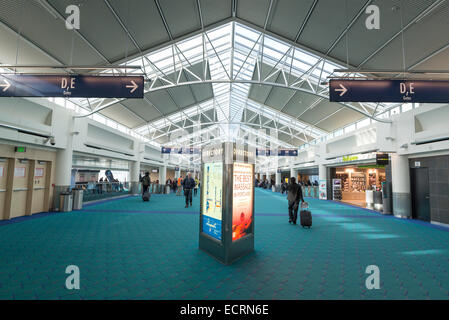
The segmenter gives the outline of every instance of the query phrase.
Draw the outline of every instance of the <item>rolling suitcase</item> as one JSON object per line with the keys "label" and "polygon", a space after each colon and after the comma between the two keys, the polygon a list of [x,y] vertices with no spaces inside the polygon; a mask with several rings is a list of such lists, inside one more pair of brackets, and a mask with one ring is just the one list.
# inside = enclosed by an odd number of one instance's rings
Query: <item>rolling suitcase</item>
{"label": "rolling suitcase", "polygon": [[142,196],[142,200],[145,201],[149,201],[150,199],[150,194],[148,190],[147,192],[145,192]]}
{"label": "rolling suitcase", "polygon": [[301,203],[300,220],[300,223],[302,227],[306,227],[310,228],[312,225],[312,217],[311,212],[309,209],[308,203],[306,202],[302,202],[304,203]]}

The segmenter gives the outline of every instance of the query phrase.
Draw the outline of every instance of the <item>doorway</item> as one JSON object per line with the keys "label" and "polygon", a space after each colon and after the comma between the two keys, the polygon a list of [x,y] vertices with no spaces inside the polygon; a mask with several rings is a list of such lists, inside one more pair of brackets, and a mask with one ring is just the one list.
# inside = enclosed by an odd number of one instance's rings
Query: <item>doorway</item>
{"label": "doorway", "polygon": [[420,220],[429,222],[431,221],[430,210],[430,198],[429,181],[429,177],[428,168],[411,168],[411,180],[412,202],[412,218]]}

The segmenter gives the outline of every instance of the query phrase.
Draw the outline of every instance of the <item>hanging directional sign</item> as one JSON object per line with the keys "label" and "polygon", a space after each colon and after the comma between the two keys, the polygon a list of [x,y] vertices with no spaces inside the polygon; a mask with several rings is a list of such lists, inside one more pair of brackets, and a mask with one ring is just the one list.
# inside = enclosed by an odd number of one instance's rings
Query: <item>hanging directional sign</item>
{"label": "hanging directional sign", "polygon": [[0,97],[57,97],[90,98],[143,98],[144,80],[142,76],[97,76],[75,75],[30,75],[8,74],[0,74]]}
{"label": "hanging directional sign", "polygon": [[330,91],[329,98],[330,102],[372,102],[423,103],[449,103],[449,81],[434,80],[347,80],[331,79],[329,87]]}
{"label": "hanging directional sign", "polygon": [[[298,156],[298,150],[296,149],[256,149],[256,155],[259,156]],[[277,150],[277,154],[276,152]]]}
{"label": "hanging directional sign", "polygon": [[166,147],[162,147],[161,149],[161,153],[164,154],[191,154],[189,155],[195,154],[199,154],[201,153],[201,149],[199,148],[181,147],[177,148]]}

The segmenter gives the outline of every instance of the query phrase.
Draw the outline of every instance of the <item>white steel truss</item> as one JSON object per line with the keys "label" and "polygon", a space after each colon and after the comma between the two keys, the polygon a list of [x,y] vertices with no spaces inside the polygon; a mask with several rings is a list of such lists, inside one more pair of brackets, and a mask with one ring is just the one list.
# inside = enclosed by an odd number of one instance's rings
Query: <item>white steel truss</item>
{"label": "white steel truss", "polygon": [[[206,31],[185,40],[173,42],[166,47],[126,62],[122,65],[139,66],[141,70],[132,70],[128,74],[143,72],[148,83],[145,89],[145,101],[161,113],[161,118],[134,129],[136,133],[145,137],[151,141],[156,141],[163,136],[168,137],[177,130],[186,130],[200,127],[199,134],[211,127],[219,128],[223,131],[221,139],[233,140],[238,139],[241,132],[253,128],[273,130],[290,138],[278,142],[284,147],[291,146],[290,141],[299,141],[304,144],[328,134],[313,123],[306,123],[300,120],[302,114],[324,100],[329,99],[326,79],[334,75],[334,69],[342,69],[341,65],[273,37],[260,30],[232,21],[214,29]],[[201,84],[211,84],[215,98],[165,116],[148,98],[152,92],[167,90],[170,95],[170,90],[179,87],[188,87]],[[250,87],[258,85],[288,89],[292,92],[286,103],[278,111],[248,98]],[[341,108],[348,108],[374,121],[389,122],[390,120],[380,116],[398,104],[340,103]],[[312,95],[317,98],[309,107],[295,118],[283,112],[288,102],[298,92]],[[91,99],[78,99],[77,104],[88,111],[78,117],[91,116],[121,102],[121,98],[110,101]],[[191,67],[198,64],[202,65],[201,72],[194,72]],[[184,81],[180,78],[183,72],[189,74],[189,80]],[[118,70],[111,69],[101,72],[114,74]],[[263,65],[271,67],[268,73],[262,69]],[[208,143],[203,141],[193,145]]]}

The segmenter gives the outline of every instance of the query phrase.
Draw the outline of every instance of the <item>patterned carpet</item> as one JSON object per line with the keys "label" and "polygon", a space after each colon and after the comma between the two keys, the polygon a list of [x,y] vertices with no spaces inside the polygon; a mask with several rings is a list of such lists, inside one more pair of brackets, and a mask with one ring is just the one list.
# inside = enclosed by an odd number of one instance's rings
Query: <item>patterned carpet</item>
{"label": "patterned carpet", "polygon": [[[139,197],[131,197],[90,205],[77,212],[41,215],[11,223],[0,222],[0,299],[449,299],[449,229],[418,222],[387,217],[362,209],[327,201],[309,199],[313,216],[313,226],[310,230],[288,224],[285,196],[264,190],[256,189],[255,252],[230,266],[224,266],[198,249],[199,196],[195,198],[193,208],[184,209],[183,198],[172,195],[153,195],[150,203],[143,203]],[[80,268],[81,290],[67,290],[65,268],[69,265],[76,265]],[[365,268],[369,265],[377,265],[380,269],[380,290],[367,290]]]}

